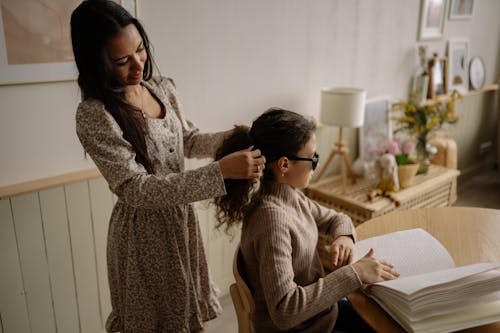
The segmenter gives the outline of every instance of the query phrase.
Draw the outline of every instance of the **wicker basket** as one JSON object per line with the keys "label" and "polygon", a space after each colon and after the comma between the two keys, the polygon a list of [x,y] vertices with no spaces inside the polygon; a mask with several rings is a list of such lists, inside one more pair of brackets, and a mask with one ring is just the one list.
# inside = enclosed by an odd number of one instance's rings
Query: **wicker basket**
{"label": "wicker basket", "polygon": [[414,164],[410,164],[402,165],[398,166],[398,174],[399,184],[401,188],[405,188],[410,187],[413,183],[414,178],[419,168],[419,164],[415,163]]}

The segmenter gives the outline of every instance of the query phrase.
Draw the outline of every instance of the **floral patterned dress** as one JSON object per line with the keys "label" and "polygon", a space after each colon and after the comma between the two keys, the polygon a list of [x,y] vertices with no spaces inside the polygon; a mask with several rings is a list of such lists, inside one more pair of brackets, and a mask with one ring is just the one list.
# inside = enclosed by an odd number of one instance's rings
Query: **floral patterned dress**
{"label": "floral patterned dress", "polygon": [[143,166],[135,161],[135,152],[130,143],[123,138],[121,128],[99,100],[87,99],[78,106],[76,117],[76,130],[81,143],[109,184],[111,191],[119,196],[109,223],[107,254],[109,284],[111,293],[112,311],[107,320],[106,329],[110,332],[134,333],[185,332],[196,331],[202,328],[202,322],[215,318],[221,310],[215,291],[210,279],[197,217],[193,208],[193,202],[226,194],[218,162],[214,162],[194,170],[184,171],[184,157],[213,157],[217,147],[222,141],[223,133],[201,134],[183,115],[172,79],[156,77],[143,84],[159,102],[165,111],[164,119],[146,119],[148,130],[146,140],[148,153],[153,164],[154,174],[148,174]]}

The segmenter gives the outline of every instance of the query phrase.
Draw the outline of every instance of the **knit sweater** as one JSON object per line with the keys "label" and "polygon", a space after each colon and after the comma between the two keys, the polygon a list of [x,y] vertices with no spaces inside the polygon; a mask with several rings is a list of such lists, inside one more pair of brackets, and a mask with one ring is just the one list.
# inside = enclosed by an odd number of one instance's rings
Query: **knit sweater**
{"label": "knit sweater", "polygon": [[253,325],[257,332],[281,332],[285,331],[304,332],[330,332],[333,328],[338,314],[337,301],[344,297],[361,286],[361,281],[351,265],[345,266],[325,276],[316,247],[319,231],[333,236],[350,235],[355,239],[355,231],[350,218],[346,215],[321,206],[308,198],[304,194],[288,185],[276,183],[264,184],[264,194],[260,203],[244,220],[241,238],[241,249],[243,257],[246,277],[256,304],[256,311],[252,317]]}

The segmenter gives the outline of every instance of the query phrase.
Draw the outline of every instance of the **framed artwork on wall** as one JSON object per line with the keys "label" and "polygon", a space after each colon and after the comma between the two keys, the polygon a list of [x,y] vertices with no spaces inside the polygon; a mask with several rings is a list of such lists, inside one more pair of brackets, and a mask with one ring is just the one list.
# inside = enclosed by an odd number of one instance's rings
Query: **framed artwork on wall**
{"label": "framed artwork on wall", "polygon": [[428,98],[431,99],[442,95],[446,95],[448,91],[448,61],[447,57],[435,54],[429,61],[429,81]]}
{"label": "framed artwork on wall", "polygon": [[461,92],[464,92],[468,90],[468,44],[469,44],[467,40],[459,40],[453,39],[448,41],[448,51],[449,73],[448,79],[449,85],[449,90],[457,90]]}
{"label": "framed artwork on wall", "polygon": [[452,20],[470,19],[472,16],[474,1],[475,0],[451,0],[449,8],[449,19]]}
{"label": "framed artwork on wall", "polygon": [[438,39],[442,38],[443,34],[444,22],[445,16],[446,0],[421,0],[420,23],[418,38],[420,40],[427,40]]}
{"label": "framed artwork on wall", "polygon": [[389,111],[391,104],[389,97],[377,97],[366,101],[363,127],[360,128],[358,132],[359,152],[359,157],[365,162],[369,163],[374,161],[378,158],[377,153],[377,149],[383,146],[384,142],[393,137],[392,136],[392,128],[390,120]]}
{"label": "framed artwork on wall", "polygon": [[[72,52],[70,30],[70,19],[72,11],[80,4],[82,0],[69,0],[63,1],[49,0],[43,3],[33,0],[25,0],[21,1],[3,1],[0,10],[0,85],[24,84],[29,83],[67,81],[76,79],[78,75]],[[117,1],[131,13],[136,16],[136,4],[135,0]]]}

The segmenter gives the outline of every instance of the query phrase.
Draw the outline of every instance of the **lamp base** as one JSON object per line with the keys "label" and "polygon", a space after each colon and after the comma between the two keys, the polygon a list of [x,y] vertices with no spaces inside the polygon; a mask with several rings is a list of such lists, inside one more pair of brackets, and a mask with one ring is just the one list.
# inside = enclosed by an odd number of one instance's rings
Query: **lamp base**
{"label": "lamp base", "polygon": [[342,180],[343,190],[345,193],[347,184],[347,178],[351,179],[353,185],[359,177],[355,175],[352,168],[352,164],[348,154],[349,152],[348,148],[341,139],[340,141],[336,143],[329,156],[325,164],[320,171],[317,177],[317,180],[321,179],[321,178],[328,168],[329,165],[333,159],[335,155],[340,155],[340,167]]}

